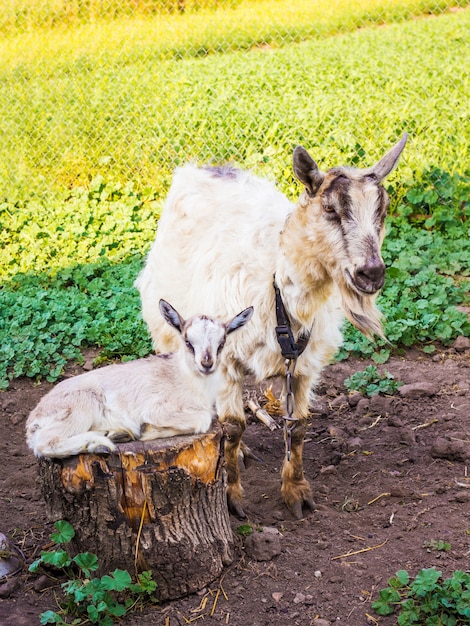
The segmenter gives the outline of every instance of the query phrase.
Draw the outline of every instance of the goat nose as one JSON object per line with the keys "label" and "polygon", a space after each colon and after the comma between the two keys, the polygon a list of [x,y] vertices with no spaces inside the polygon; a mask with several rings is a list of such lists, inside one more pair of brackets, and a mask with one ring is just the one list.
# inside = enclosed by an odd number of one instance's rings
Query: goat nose
{"label": "goat nose", "polygon": [[213,366],[213,360],[211,356],[212,355],[205,354],[201,360],[201,365],[204,370],[209,371]]}
{"label": "goat nose", "polygon": [[357,287],[362,291],[369,293],[374,293],[383,287],[385,276],[385,264],[380,260],[379,262],[371,262],[357,269],[355,273],[355,282]]}

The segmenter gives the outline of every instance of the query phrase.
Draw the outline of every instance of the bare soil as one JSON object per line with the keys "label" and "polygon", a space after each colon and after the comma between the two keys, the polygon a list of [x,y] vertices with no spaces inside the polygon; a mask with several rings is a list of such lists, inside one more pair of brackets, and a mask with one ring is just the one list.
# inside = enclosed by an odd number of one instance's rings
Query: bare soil
{"label": "bare soil", "polygon": [[[414,350],[393,358],[383,367],[407,385],[421,383],[391,397],[376,396],[368,401],[348,396],[343,380],[371,362],[350,360],[330,365],[324,372],[310,416],[304,454],[305,474],[312,486],[317,507],[315,512],[297,522],[281,502],[279,474],[284,455],[283,430],[270,431],[249,412],[245,441],[264,462],[250,464],[242,473],[248,522],[231,517],[236,545],[235,560],[216,581],[196,594],[130,614],[121,624],[173,626],[194,623],[228,624],[232,626],[338,625],[359,626],[374,623],[391,626],[397,622],[393,617],[379,617],[371,610],[371,603],[397,569],[407,569],[413,577],[421,568],[436,566],[446,578],[456,569],[468,570],[470,558],[470,484],[467,468],[470,463],[470,349],[460,346],[429,356]],[[0,625],[37,626],[40,612],[57,607],[55,597],[60,594],[60,581],[48,580],[44,586],[26,568],[48,544],[52,525],[48,522],[37,479],[37,462],[25,444],[24,427],[27,415],[51,385],[24,380],[14,381],[9,391],[0,394],[0,414],[5,434],[0,439],[0,528],[24,554],[26,564],[22,572],[0,584]],[[280,554],[262,562],[251,557],[238,530],[242,523],[250,524],[257,532],[264,527],[275,527],[280,533]],[[266,385],[257,386],[247,383],[247,393],[255,394],[263,405]],[[441,540],[451,545],[448,551],[434,549],[429,542]],[[75,365],[67,375],[82,371]]]}

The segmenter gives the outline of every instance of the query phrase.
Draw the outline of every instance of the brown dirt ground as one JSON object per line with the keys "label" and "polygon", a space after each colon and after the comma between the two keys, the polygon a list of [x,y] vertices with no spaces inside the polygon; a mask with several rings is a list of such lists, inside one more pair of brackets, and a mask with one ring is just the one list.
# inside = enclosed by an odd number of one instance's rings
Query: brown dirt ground
{"label": "brown dirt ground", "polygon": [[[394,357],[383,367],[404,383],[428,383],[427,395],[380,397],[353,407],[345,394],[344,379],[370,362],[350,360],[329,366],[324,372],[310,416],[304,456],[305,474],[313,488],[317,511],[300,521],[295,521],[280,501],[279,472],[285,452],[281,429],[272,433],[249,413],[245,441],[264,462],[251,464],[242,472],[248,521],[253,527],[274,526],[281,532],[281,554],[268,561],[254,561],[247,556],[241,536],[235,532],[242,522],[232,517],[232,525],[236,538],[236,558],[220,578],[198,593],[164,604],[148,607],[123,619],[122,624],[174,626],[192,623],[228,624],[232,626],[310,626],[316,623],[361,626],[373,623],[389,626],[396,623],[393,617],[380,618],[371,610],[371,602],[397,569],[406,569],[414,576],[421,568],[436,566],[446,578],[456,569],[468,570],[470,553],[470,486],[467,468],[470,461],[470,350],[447,349],[431,357],[414,350],[401,357]],[[0,439],[0,528],[24,553],[27,566],[47,544],[52,526],[48,522],[36,478],[36,461],[23,440],[26,416],[51,385],[18,379],[0,397],[0,414],[5,436]],[[0,624],[22,626],[39,625],[39,612],[56,608],[55,594],[61,593],[57,581],[51,590],[34,591],[35,576],[25,569],[7,583],[13,587],[11,595],[0,600]],[[438,551],[424,545],[434,539],[450,543],[450,551]],[[246,386],[263,401],[265,386]],[[81,371],[77,366],[68,374]]]}

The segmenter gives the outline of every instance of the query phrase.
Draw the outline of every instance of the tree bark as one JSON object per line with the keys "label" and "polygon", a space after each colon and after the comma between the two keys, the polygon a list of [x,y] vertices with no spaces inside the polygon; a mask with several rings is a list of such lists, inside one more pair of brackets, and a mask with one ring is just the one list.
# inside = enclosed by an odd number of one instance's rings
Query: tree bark
{"label": "tree bark", "polygon": [[220,574],[224,566],[232,562],[233,540],[226,500],[226,479],[222,449],[223,439],[220,424],[216,422],[210,432],[201,435],[172,437],[145,442],[137,441],[118,445],[116,451],[108,455],[83,454],[65,459],[39,459],[39,470],[42,492],[46,502],[48,517],[53,521],[64,519],[72,524],[76,532],[72,545],[72,550],[97,554],[100,564],[99,575],[121,568],[133,573],[150,569],[157,584],[156,596],[161,600],[173,599],[201,589]]}

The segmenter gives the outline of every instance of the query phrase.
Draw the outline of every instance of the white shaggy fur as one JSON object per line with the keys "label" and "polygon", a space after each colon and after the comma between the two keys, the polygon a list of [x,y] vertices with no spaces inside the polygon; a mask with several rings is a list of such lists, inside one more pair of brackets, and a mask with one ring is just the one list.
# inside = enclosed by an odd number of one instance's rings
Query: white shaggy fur
{"label": "white shaggy fur", "polygon": [[200,168],[190,165],[177,169],[146,265],[135,283],[141,294],[143,316],[149,327],[157,353],[175,346],[175,333],[157,316],[155,304],[162,297],[169,298],[188,316],[203,307],[214,315],[224,316],[251,303],[255,308],[252,323],[230,340],[222,356],[222,371],[226,382],[217,399],[218,417],[231,427],[226,444],[229,507],[242,518],[241,493],[237,463],[241,435],[245,427],[242,396],[243,376],[249,371],[259,380],[285,374],[285,362],[276,339],[276,321],[273,276],[278,284],[296,338],[302,333],[312,333],[307,348],[297,362],[294,380],[295,416],[300,421],[292,434],[292,459],[284,462],[282,491],[284,499],[295,515],[301,516],[303,505],[313,507],[310,489],[302,471],[303,432],[308,410],[310,388],[317,382],[322,368],[331,360],[342,340],[341,327],[345,315],[366,334],[381,333],[380,315],[374,304],[377,292],[382,287],[385,269],[380,254],[388,197],[380,182],[393,170],[406,141],[406,136],[373,167],[365,170],[337,166],[324,174],[306,151],[299,146],[294,153],[294,173],[306,186],[297,206],[290,203],[270,182],[233,168]]}
{"label": "white shaggy fur", "polygon": [[145,440],[183,434],[207,432],[215,415],[215,400],[222,380],[219,366],[219,357],[227,335],[245,324],[251,318],[252,308],[248,308],[226,324],[206,316],[195,316],[185,321],[172,306],[162,300],[159,305],[163,317],[177,332],[181,346],[177,352],[105,367],[62,381],[42,399],[27,419],[26,432],[28,445],[38,457],[64,457],[85,452],[107,452],[115,449],[114,441],[134,439]]}

